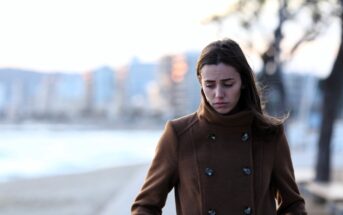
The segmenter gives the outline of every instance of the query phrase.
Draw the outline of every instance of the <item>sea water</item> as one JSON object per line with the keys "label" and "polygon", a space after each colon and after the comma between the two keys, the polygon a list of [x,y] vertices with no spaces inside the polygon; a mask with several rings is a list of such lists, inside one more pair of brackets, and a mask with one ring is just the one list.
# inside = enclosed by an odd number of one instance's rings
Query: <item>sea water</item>
{"label": "sea water", "polygon": [[162,130],[122,130],[100,129],[82,129],[74,128],[52,129],[39,126],[34,128],[27,127],[19,129],[5,128],[0,129],[0,181],[6,181],[21,178],[28,178],[80,172],[116,166],[127,165],[150,162],[153,156],[157,142],[161,134]]}
{"label": "sea water", "polygon": [[[30,126],[0,126],[0,182],[25,178],[41,177],[51,175],[75,173],[116,166],[144,163],[149,163],[153,157],[157,143],[162,133],[162,128],[158,130],[124,130],[83,128],[67,126],[53,127],[44,125],[36,126],[28,125]],[[309,130],[307,127],[300,123],[293,123],[287,126],[287,134],[288,140],[291,150],[294,167],[313,168],[315,165],[317,150],[318,131]],[[333,137],[332,149],[333,157],[333,165],[339,168],[343,168],[343,127],[343,123],[339,123],[336,127]]]}

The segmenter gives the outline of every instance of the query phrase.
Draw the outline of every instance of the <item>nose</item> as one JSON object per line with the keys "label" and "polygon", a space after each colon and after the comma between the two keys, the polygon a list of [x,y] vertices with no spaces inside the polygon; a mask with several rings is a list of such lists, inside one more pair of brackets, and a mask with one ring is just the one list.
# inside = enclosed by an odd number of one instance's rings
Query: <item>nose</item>
{"label": "nose", "polygon": [[221,86],[217,86],[219,87],[216,87],[215,92],[215,97],[218,98],[223,98],[224,96],[224,92]]}

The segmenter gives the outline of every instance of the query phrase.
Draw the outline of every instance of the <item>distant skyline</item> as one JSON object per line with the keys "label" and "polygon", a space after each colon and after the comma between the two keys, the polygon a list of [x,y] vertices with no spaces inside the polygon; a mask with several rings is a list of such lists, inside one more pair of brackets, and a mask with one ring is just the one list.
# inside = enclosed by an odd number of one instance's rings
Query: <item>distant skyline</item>
{"label": "distant skyline", "polygon": [[[199,51],[210,42],[217,39],[217,26],[212,24],[204,26],[203,21],[212,14],[223,12],[230,2],[226,0],[147,0],[141,1],[135,0],[31,0],[0,1],[0,68],[14,68],[38,70],[44,72],[64,71],[69,72],[85,72],[106,65],[113,67],[119,67],[129,62],[132,57],[137,57],[144,61],[156,60],[163,55],[195,50]],[[332,61],[335,53],[338,35],[325,37],[319,45],[323,47],[319,63],[316,56],[311,47],[302,51],[307,57],[293,60],[299,63],[308,63],[308,70],[324,71]],[[228,35],[237,30],[234,26],[229,29],[224,25],[223,35]],[[258,62],[252,56],[253,66],[258,67]]]}

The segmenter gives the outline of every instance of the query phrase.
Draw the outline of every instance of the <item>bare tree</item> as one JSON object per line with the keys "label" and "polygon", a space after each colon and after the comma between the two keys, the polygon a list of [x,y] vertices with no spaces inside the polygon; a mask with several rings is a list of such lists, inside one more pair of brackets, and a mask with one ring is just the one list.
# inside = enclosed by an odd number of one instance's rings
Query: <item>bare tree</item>
{"label": "bare tree", "polygon": [[[305,42],[312,41],[326,29],[330,20],[332,7],[330,5],[335,0],[295,0],[291,1],[283,0],[276,1],[268,0],[239,0],[234,4],[230,5],[224,13],[220,14],[216,14],[207,19],[204,23],[217,23],[219,31],[218,36],[223,26],[224,20],[233,17],[239,20],[243,29],[245,29],[248,36],[248,42],[250,47],[254,50],[259,49],[253,46],[255,44],[250,35],[253,30],[261,32],[264,27],[260,22],[265,13],[271,13],[265,7],[277,2],[277,11],[276,15],[277,23],[263,38],[271,38],[266,43],[266,49],[259,54],[263,63],[262,69],[259,74],[258,78],[264,88],[264,96],[268,102],[265,109],[271,115],[277,116],[285,114],[288,110],[286,91],[283,83],[282,70],[284,63],[289,61],[298,48]],[[304,26],[299,24],[301,34],[293,43],[288,50],[282,49],[282,43],[288,32],[284,32],[285,24],[292,23],[294,24],[300,23],[303,16],[307,17],[307,22]]]}
{"label": "bare tree", "polygon": [[335,118],[336,120],[339,110],[339,104],[342,97],[343,85],[343,19],[343,0],[340,0],[341,37],[340,47],[330,75],[323,81],[322,85],[324,93],[323,106],[322,120],[319,140],[318,145],[318,151],[316,169],[316,180],[322,182],[326,182],[330,181],[331,177],[331,145],[332,134],[334,130]]}

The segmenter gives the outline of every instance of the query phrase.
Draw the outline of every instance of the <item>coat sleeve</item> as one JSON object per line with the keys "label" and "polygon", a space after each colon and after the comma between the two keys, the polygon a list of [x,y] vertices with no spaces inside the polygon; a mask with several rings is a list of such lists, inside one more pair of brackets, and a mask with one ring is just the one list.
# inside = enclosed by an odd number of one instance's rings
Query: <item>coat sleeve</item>
{"label": "coat sleeve", "polygon": [[169,193],[176,183],[178,177],[177,174],[177,138],[171,123],[167,122],[165,129],[158,143],[154,157],[146,177],[142,188],[140,192],[136,198],[131,208],[131,215],[158,215],[162,214],[162,208],[164,207],[168,193]]}
{"label": "coat sleeve", "polygon": [[273,184],[275,185],[276,191],[275,195],[279,208],[278,206],[277,215],[306,215],[305,203],[304,199],[300,195],[299,190],[295,180],[294,172],[289,146],[282,126],[280,132],[277,139],[276,146],[275,158],[273,170]]}

